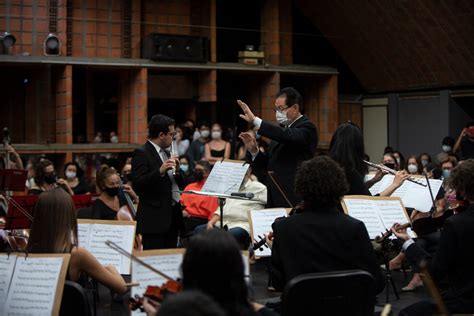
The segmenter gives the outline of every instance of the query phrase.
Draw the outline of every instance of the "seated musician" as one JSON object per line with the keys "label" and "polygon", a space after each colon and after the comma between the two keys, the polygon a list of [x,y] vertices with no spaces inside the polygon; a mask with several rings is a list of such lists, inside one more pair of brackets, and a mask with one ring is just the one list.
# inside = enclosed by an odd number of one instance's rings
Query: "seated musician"
{"label": "seated musician", "polygon": [[138,203],[138,197],[131,187],[128,185],[123,185],[123,191],[121,191],[121,181],[118,172],[114,168],[103,165],[97,174],[97,186],[100,192],[99,196],[92,204],[92,219],[113,220],[117,219],[117,213],[119,209],[127,204],[125,197],[122,192],[124,192],[130,195],[131,199],[134,203]]}
{"label": "seated musician", "polygon": [[[474,189],[474,160],[470,159],[453,169],[450,176],[450,186],[467,200],[470,206],[461,213],[446,219],[441,235],[438,248],[435,254],[431,256],[414,242],[407,234],[405,230],[396,231],[396,225],[392,230],[397,237],[405,241],[402,247],[410,261],[418,263],[424,261],[428,262],[427,268],[437,285],[442,280],[447,280],[447,286],[441,290],[442,298],[447,308],[449,313],[474,313],[474,270],[472,266],[474,259],[474,252],[472,248],[474,241]],[[423,301],[414,304],[401,311],[400,315],[430,315],[437,312],[435,303],[431,301]]]}
{"label": "seated musician", "polygon": [[28,195],[38,195],[45,191],[53,189],[59,186],[64,190],[71,195],[74,195],[74,193],[68,184],[66,180],[58,178],[55,170],[54,165],[51,161],[47,159],[43,159],[36,164],[35,169],[34,185],[28,190]]}
{"label": "seated musician", "polygon": [[[197,226],[206,224],[218,206],[218,201],[216,197],[204,196],[189,194],[182,194],[181,197],[180,202],[183,207],[183,214],[184,234],[192,233]],[[194,190],[195,191],[201,191],[209,175],[211,168],[210,162],[201,160],[196,163],[194,174],[195,182],[191,183],[185,187],[184,191]]]}
{"label": "seated musician", "polygon": [[28,244],[29,252],[34,253],[71,253],[68,271],[66,279],[77,282],[87,275],[95,279],[100,283],[118,293],[122,293],[127,290],[125,282],[114,266],[102,266],[90,252],[83,248],[78,246],[78,227],[74,203],[71,197],[61,189],[57,188],[41,193],[34,210],[34,219],[32,225]]}
{"label": "seated musician", "polygon": [[[255,180],[251,180],[251,168],[249,168],[241,186],[239,192],[249,192],[254,194],[254,196],[251,200],[231,199],[227,199],[223,209],[223,226],[227,228],[229,233],[237,240],[241,247],[241,249],[248,249],[251,240],[250,237],[250,229],[247,214],[249,210],[256,210],[265,208],[267,201],[267,189],[265,185]],[[216,226],[214,225],[221,226],[217,223],[221,221],[220,212],[220,208],[217,208],[207,224],[207,230],[212,229]]]}
{"label": "seated musician", "polygon": [[[333,134],[330,144],[329,151],[329,156],[335,161],[344,169],[349,187],[348,195],[371,195],[369,188],[374,184],[382,179],[384,173],[379,170],[374,178],[364,184],[364,178],[368,172],[368,166],[364,163],[365,153],[363,135],[359,127],[353,123],[349,122],[340,125]],[[400,187],[409,175],[404,171],[397,172],[391,185],[379,194],[381,196],[390,196],[396,189]],[[384,155],[384,164],[389,158],[396,162],[395,158],[390,155]]]}
{"label": "seated musician", "polygon": [[[277,316],[274,312],[266,308],[259,304],[253,303],[248,299],[248,290],[244,273],[244,266],[241,253],[239,247],[234,238],[222,230],[205,231],[192,237],[188,248],[184,256],[181,268],[182,272],[182,283],[184,291],[193,290],[198,290],[210,296],[226,313],[226,315],[259,316],[257,315]],[[152,304],[146,300],[144,306],[149,315],[156,315],[160,305]]]}
{"label": "seated musician", "polygon": [[378,264],[364,223],[341,212],[338,208],[341,198],[349,189],[343,169],[328,156],[318,156],[302,163],[296,175],[295,186],[296,192],[303,198],[304,208],[291,216],[277,221],[273,225],[273,240],[271,261],[272,265],[272,278],[274,289],[281,290],[293,278],[302,274],[343,270],[360,269],[369,272],[374,278],[376,282],[376,292],[379,293],[385,287],[385,279]]}

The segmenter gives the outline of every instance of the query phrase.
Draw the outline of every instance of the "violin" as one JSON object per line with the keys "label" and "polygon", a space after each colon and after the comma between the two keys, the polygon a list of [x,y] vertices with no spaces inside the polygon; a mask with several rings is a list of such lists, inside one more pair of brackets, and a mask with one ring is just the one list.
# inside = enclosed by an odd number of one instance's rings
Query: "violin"
{"label": "violin", "polygon": [[129,309],[133,311],[140,309],[140,311],[144,312],[143,306],[143,302],[145,297],[157,302],[162,302],[169,295],[173,295],[178,293],[182,291],[182,285],[180,282],[173,280],[168,280],[160,286],[148,286],[143,296],[135,295],[135,298],[130,297],[129,302]]}

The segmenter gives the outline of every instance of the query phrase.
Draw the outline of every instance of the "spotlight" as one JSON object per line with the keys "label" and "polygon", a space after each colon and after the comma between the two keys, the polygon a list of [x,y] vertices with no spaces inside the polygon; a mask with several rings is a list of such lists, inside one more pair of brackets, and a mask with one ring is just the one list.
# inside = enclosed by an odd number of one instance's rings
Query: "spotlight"
{"label": "spotlight", "polygon": [[49,33],[44,42],[44,55],[47,56],[59,56],[60,54],[61,43],[59,39],[55,34],[51,33]]}
{"label": "spotlight", "polygon": [[7,32],[3,32],[5,33],[1,36],[3,39],[3,44],[6,49],[10,48],[14,46],[16,42],[16,37],[11,34]]}

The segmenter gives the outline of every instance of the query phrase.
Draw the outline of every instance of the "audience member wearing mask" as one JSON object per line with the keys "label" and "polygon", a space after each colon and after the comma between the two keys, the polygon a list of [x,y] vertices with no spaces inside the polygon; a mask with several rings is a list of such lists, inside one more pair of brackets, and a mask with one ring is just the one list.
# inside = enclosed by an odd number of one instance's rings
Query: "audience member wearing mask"
{"label": "audience member wearing mask", "polygon": [[113,143],[118,143],[119,141],[117,134],[113,131],[111,131],[109,135],[110,137],[110,142]]}
{"label": "audience member wearing mask", "polygon": [[[218,206],[218,202],[217,198],[213,197],[189,194],[182,194],[181,197],[180,202],[183,207],[183,219],[185,234],[192,232],[197,226],[206,224]],[[191,183],[185,187],[184,191],[201,191],[209,175],[211,168],[210,162],[205,161],[200,161],[195,164],[194,175],[195,182]]]}
{"label": "audience member wearing mask", "polygon": [[222,158],[226,159],[230,158],[231,151],[231,147],[229,142],[222,140],[222,128],[219,123],[212,124],[211,136],[212,140],[205,145],[205,160],[209,161],[210,164],[213,165],[218,161],[222,160]]}
{"label": "audience member wearing mask", "polygon": [[464,160],[474,158],[474,122],[469,122],[466,126],[462,131],[456,142],[453,149],[454,153],[459,155],[460,160]]}
{"label": "audience member wearing mask", "polygon": [[446,157],[441,163],[441,168],[443,180],[445,180],[445,183],[449,178],[452,170],[457,164],[457,160],[453,157]]}
{"label": "audience member wearing mask", "polygon": [[430,155],[427,153],[425,152],[421,154],[420,153],[419,160],[421,164],[422,168],[424,168],[430,163],[432,163],[432,159]]}
{"label": "audience member wearing mask", "polygon": [[35,168],[35,183],[28,191],[28,195],[38,195],[45,191],[51,190],[59,186],[72,196],[74,193],[69,186],[66,180],[62,179],[58,179],[53,163],[47,159],[43,159],[39,162],[38,162]]}
{"label": "audience member wearing mask", "polygon": [[179,126],[175,128],[176,133],[175,140],[176,141],[178,154],[179,156],[183,155],[187,152],[190,145],[190,141],[189,140],[185,138],[184,131],[184,126]]}
{"label": "audience member wearing mask", "polygon": [[417,175],[421,174],[422,166],[421,168],[421,163],[416,156],[413,155],[408,158],[407,163],[405,169],[409,174],[413,175]]}
{"label": "audience member wearing mask", "polygon": [[194,168],[190,168],[192,167],[189,162],[189,159],[187,155],[181,155],[180,157],[179,155],[180,168],[181,174],[183,178],[185,186],[195,181],[193,171],[194,173]]}
{"label": "audience member wearing mask", "polygon": [[400,151],[396,150],[392,153],[396,160],[398,165],[398,170],[402,170],[405,169],[405,159],[403,155]]}
{"label": "audience member wearing mask", "polygon": [[[117,213],[121,207],[127,204],[125,197],[121,192],[119,175],[116,169],[103,165],[97,173],[97,184],[100,194],[98,198],[92,203],[92,219],[113,220],[117,219]],[[129,194],[133,202],[138,202],[138,198],[136,194],[129,185],[123,185],[123,190]]]}
{"label": "audience member wearing mask", "polygon": [[442,143],[442,151],[437,154],[436,159],[439,164],[451,154],[453,153],[454,145],[455,145],[455,141],[452,137],[448,136],[447,136],[443,138]]}
{"label": "audience member wearing mask", "polygon": [[186,154],[188,155],[190,165],[194,167],[194,162],[201,160],[204,156],[204,152],[205,144],[209,141],[210,131],[210,127],[206,122],[202,122],[200,125],[198,133],[199,133],[198,137],[192,142]]}
{"label": "audience member wearing mask", "polygon": [[397,160],[395,156],[391,153],[385,153],[382,160],[382,164],[389,168],[397,171],[401,169],[400,168]]}
{"label": "audience member wearing mask", "polygon": [[122,168],[121,172],[122,182],[131,186],[132,186],[131,177],[131,172],[132,168],[131,161],[131,157],[128,157],[126,161],[126,162]]}
{"label": "audience member wearing mask", "polygon": [[89,189],[89,185],[83,180],[83,171],[76,162],[67,162],[64,168],[64,172],[67,184],[75,194],[86,194],[90,193]]}

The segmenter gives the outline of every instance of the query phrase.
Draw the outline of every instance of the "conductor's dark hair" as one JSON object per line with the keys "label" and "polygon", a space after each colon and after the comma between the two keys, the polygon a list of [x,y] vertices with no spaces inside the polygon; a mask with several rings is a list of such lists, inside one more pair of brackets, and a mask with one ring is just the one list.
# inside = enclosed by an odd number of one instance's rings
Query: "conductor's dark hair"
{"label": "conductor's dark hair", "polygon": [[243,315],[242,311],[250,309],[247,288],[244,278],[244,266],[239,246],[234,237],[224,230],[207,230],[192,237],[184,256],[182,266],[183,286],[184,290],[200,290],[212,298],[226,311],[227,315],[232,316]]}
{"label": "conductor's dark hair", "polygon": [[190,290],[192,291],[184,291],[181,293],[167,297],[161,306],[157,315],[160,316],[226,316],[226,314],[220,306],[210,297],[200,291]]}
{"label": "conductor's dark hair", "polygon": [[466,200],[470,201],[474,201],[474,159],[469,159],[464,161],[454,168],[451,173],[451,176],[449,177],[450,185],[456,192],[463,196]]}
{"label": "conductor's dark hair", "polygon": [[339,126],[334,133],[331,140],[329,150],[329,156],[341,166],[348,174],[357,171],[363,178],[368,172],[368,167],[363,161],[365,157],[365,150],[362,132],[358,126],[351,122],[344,123]]}
{"label": "conductor's dark hair", "polygon": [[175,125],[175,121],[171,118],[167,116],[161,114],[157,114],[152,117],[149,122],[148,128],[149,132],[149,138],[156,138],[158,137],[160,133],[165,133],[165,134],[169,132],[169,127]]}
{"label": "conductor's dark hair", "polygon": [[291,87],[287,87],[282,89],[277,93],[276,97],[286,97],[286,106],[290,107],[296,104],[298,104],[300,113],[304,113],[304,107],[302,97],[301,95],[295,88]]}
{"label": "conductor's dark hair", "polygon": [[303,198],[305,209],[313,210],[317,208],[328,208],[336,206],[340,203],[340,198],[350,189],[344,171],[339,164],[327,156],[317,156],[302,163],[297,172],[295,180],[295,187],[297,194]]}

